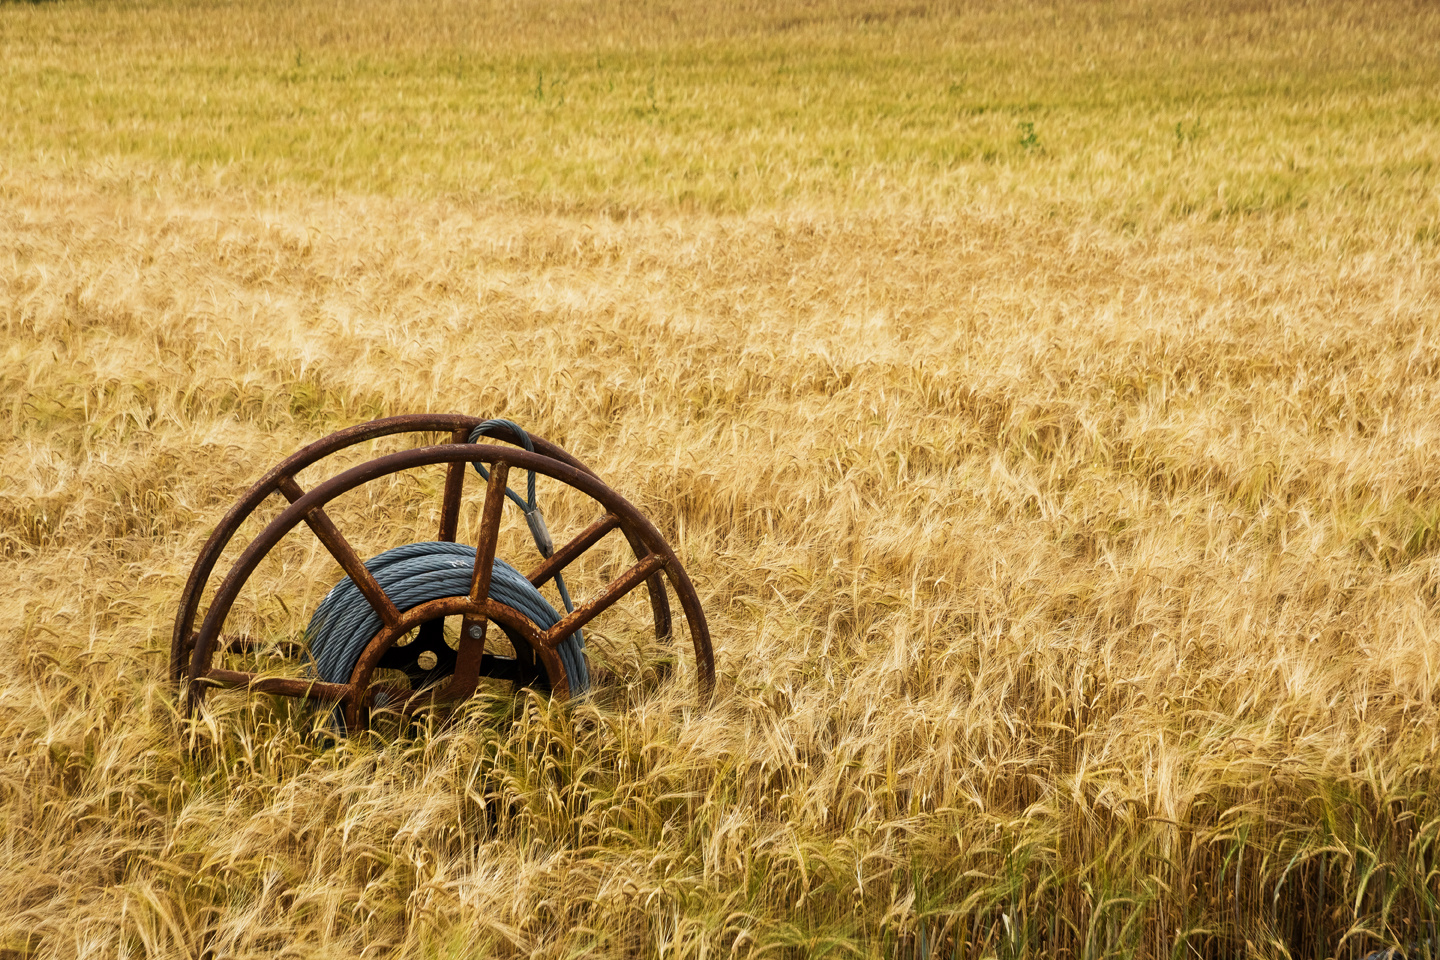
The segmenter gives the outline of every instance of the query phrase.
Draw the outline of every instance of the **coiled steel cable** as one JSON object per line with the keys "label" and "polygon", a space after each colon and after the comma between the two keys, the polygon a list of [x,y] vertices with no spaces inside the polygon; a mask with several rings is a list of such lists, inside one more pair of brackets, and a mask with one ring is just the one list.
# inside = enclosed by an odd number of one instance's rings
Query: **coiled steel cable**
{"label": "coiled steel cable", "polygon": [[[473,546],[436,541],[407,544],[387,550],[364,563],[391,601],[402,612],[431,600],[468,594],[477,552]],[[352,580],[347,576],[328,593],[313,615],[305,633],[320,680],[345,684],[364,649],[381,627],[382,620]],[[493,561],[490,597],[523,613],[543,631],[560,621],[560,616],[523,574],[502,560]],[[557,653],[565,669],[572,696],[587,691],[590,680],[583,652],[584,634],[578,630],[557,644]],[[527,522],[542,554],[548,557],[554,550],[536,503],[534,472],[529,473],[526,499],[522,499],[507,487],[506,495],[525,511]],[[489,420],[478,425],[468,438],[472,443],[481,436],[510,432],[531,452],[534,446],[524,430],[509,420]],[[557,586],[567,611],[574,609],[562,578],[556,575]],[[502,622],[501,627],[517,646],[527,641]],[[478,462],[474,466],[488,481],[488,474]]]}

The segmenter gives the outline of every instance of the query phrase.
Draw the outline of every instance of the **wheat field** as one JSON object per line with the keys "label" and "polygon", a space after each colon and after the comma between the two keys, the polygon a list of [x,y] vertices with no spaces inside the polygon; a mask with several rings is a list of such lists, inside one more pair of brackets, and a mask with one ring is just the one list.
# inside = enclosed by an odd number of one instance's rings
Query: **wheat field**
{"label": "wheat field", "polygon": [[[1434,956],[1440,901],[1440,14],[1433,4],[932,3],[790,0],[769,4],[360,0],[354,3],[0,2],[0,937],[0,957],[1357,957],[1392,944]],[[183,719],[165,670],[178,594],[206,536],[248,484],[301,445],[373,417],[429,411],[512,418],[588,462],[668,536],[700,591],[716,646],[717,696],[701,701],[688,648],[647,640],[643,602],[625,603],[591,635],[596,693],[570,703],[490,685],[453,715],[336,738],[326,716],[256,692],[213,695],[198,720]],[[260,570],[235,614],[255,636],[294,639],[340,572],[302,528]],[[433,535],[438,471],[338,501],[331,513],[364,555]],[[541,485],[557,536],[588,523],[583,502]],[[588,556],[573,584],[582,596],[625,561],[616,549]],[[501,556],[525,557],[524,523],[508,516]],[[409,437],[354,451],[350,462],[420,441]]]}

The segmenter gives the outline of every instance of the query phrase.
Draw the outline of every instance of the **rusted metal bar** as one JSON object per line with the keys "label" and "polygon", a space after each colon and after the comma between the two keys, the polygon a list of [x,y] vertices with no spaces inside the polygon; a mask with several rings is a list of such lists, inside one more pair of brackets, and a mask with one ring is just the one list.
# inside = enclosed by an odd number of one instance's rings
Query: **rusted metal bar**
{"label": "rusted metal bar", "polygon": [[[439,541],[454,542],[457,535],[461,500],[467,464],[460,462],[450,463],[447,468],[439,529],[437,535]],[[463,428],[453,431],[451,439],[451,443],[464,443],[468,440],[469,428]]]}
{"label": "rusted metal bar", "polygon": [[340,701],[350,693],[349,685],[299,678],[275,677],[218,668],[212,668],[199,678],[202,683],[206,682],[223,687],[245,687],[254,691],[326,701]]}
{"label": "rusted metal bar", "polygon": [[487,638],[488,619],[482,615],[470,615],[462,619],[461,634],[456,656],[455,667],[450,681],[445,690],[447,698],[458,699],[472,695],[477,686]]}
{"label": "rusted metal bar", "polygon": [[[512,629],[523,637],[525,650],[517,649],[516,666],[522,670],[538,656],[555,696],[563,698],[569,696],[568,678],[557,653],[544,647],[544,634],[537,624],[515,609],[486,596],[482,605],[484,616],[476,618],[476,622],[483,624],[491,620]],[[498,659],[484,655],[484,636],[474,643],[469,654],[473,658],[473,664],[461,664],[466,655],[465,638],[462,633],[461,649],[457,653],[457,667],[450,683],[435,696],[437,700],[458,700],[472,695],[478,685],[485,661]]]}
{"label": "rusted metal bar", "polygon": [[[469,597],[472,605],[480,605],[481,601],[488,598],[504,506],[509,467],[502,459],[492,465],[482,509]],[[472,694],[477,684],[486,642],[487,620],[482,608],[466,613],[463,617],[454,673],[446,691],[447,695],[458,699]]]}
{"label": "rusted metal bar", "polygon": [[[374,420],[338,431],[309,445],[282,461],[260,478],[231,508],[212,532],[193,565],[182,594],[173,629],[169,674],[174,681],[186,678],[193,649],[189,643],[204,590],[223,552],[241,525],[264,499],[276,492],[281,481],[343,449],[386,436],[414,432],[451,432],[452,442],[466,438],[483,418],[456,414],[416,414]],[[670,631],[669,604],[659,575],[648,581],[658,637],[667,637]],[[594,477],[593,471],[566,451],[541,437],[531,435],[536,452]],[[622,530],[638,556],[644,551],[622,517]]]}
{"label": "rusted metal bar", "polygon": [[477,537],[475,561],[469,596],[472,602],[488,597],[505,497],[509,466],[504,460],[497,459],[492,465],[483,506],[480,527]]}
{"label": "rusted metal bar", "polygon": [[481,421],[474,416],[421,414],[379,419],[341,430],[301,449],[271,469],[247,491],[224,516],[202,548],[182,593],[172,637],[170,673],[173,680],[180,680],[186,675],[188,659],[185,643],[193,628],[202,594],[216,563],[244,520],[249,517],[262,501],[276,491],[280,481],[340,450],[370,440],[399,433],[426,431],[468,431]]}
{"label": "rusted metal bar", "polygon": [[[658,572],[646,581],[657,640],[668,641],[672,636],[672,616],[664,581]],[[622,527],[622,533],[626,538],[637,560],[646,552],[645,545],[633,529]]]}
{"label": "rusted metal bar", "polygon": [[613,605],[647,579],[664,565],[664,558],[657,553],[650,553],[629,568],[619,577],[609,583],[596,598],[577,608],[547,630],[544,635],[546,646],[551,648],[576,630],[582,628],[599,614]]}
{"label": "rusted metal bar", "polygon": [[561,696],[568,696],[568,680],[558,654],[545,648],[543,632],[540,627],[519,611],[488,597],[485,602],[486,616],[492,621],[511,628],[520,635],[522,642],[516,645],[516,660],[521,666],[522,672],[538,675],[538,670],[543,670],[551,685],[551,689]]}
{"label": "rusted metal bar", "polygon": [[713,699],[715,688],[715,675],[713,647],[702,605],[694,588],[683,567],[673,553],[668,550],[664,570],[679,599],[690,630],[693,650],[695,654],[699,687],[703,698],[708,702]]}
{"label": "rusted metal bar", "polygon": [[[399,620],[399,611],[385,593],[354,549],[321,507],[315,507],[304,517],[304,521],[311,529],[357,587],[384,623],[391,624]],[[278,487],[279,491],[293,504],[304,496],[304,490],[291,478],[285,478]]]}
{"label": "rusted metal bar", "polygon": [[602,539],[606,534],[620,526],[620,519],[614,513],[607,513],[558,550],[527,576],[528,581],[537,588],[552,579],[576,559]]}
{"label": "rusted metal bar", "polygon": [[[615,514],[607,514],[559,550],[527,576],[533,586],[539,587],[559,573],[612,530],[619,527],[630,545],[637,559],[645,554],[646,548],[634,531],[627,529]],[[672,634],[671,612],[662,575],[658,572],[646,581],[657,640],[668,641]]]}

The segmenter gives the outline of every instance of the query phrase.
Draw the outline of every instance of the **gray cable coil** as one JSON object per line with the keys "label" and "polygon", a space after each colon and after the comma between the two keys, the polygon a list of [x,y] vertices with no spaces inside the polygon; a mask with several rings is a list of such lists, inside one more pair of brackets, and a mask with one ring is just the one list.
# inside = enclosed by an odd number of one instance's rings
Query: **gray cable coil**
{"label": "gray cable coil", "polygon": [[[438,541],[407,544],[390,549],[364,563],[391,601],[403,612],[430,600],[469,594],[476,553],[474,546]],[[381,627],[382,620],[348,576],[328,593],[316,610],[305,632],[321,680],[345,684],[362,652]],[[542,631],[554,625],[561,617],[522,573],[500,559],[494,560],[489,597],[526,614]],[[583,634],[578,630],[556,646],[573,695],[578,696],[588,690],[589,678],[583,650]],[[517,645],[527,642],[504,624],[498,624]]]}

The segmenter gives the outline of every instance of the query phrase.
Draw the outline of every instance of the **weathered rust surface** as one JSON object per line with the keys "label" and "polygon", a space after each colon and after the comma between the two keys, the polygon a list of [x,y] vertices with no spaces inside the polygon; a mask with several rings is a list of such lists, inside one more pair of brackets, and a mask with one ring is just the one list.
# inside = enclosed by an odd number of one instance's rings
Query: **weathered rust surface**
{"label": "weathered rust surface", "polygon": [[474,565],[469,596],[472,602],[489,596],[494,561],[505,499],[508,464],[502,459],[493,464],[487,487],[477,539]]}
{"label": "weathered rust surface", "polygon": [[[457,536],[459,516],[467,464],[457,462],[450,464],[447,468],[439,529],[437,533],[437,541],[454,542]],[[468,430],[460,429],[452,432],[451,443],[465,443],[468,437]]]}
{"label": "weathered rust surface", "polygon": [[[437,617],[460,615],[465,619],[454,674],[444,690],[422,692],[443,701],[470,696],[487,664],[511,677],[542,666],[557,697],[568,696],[568,681],[554,646],[644,582],[648,586],[657,638],[671,635],[671,616],[664,580],[677,592],[690,630],[701,692],[707,698],[714,693],[713,653],[704,614],[695,591],[672,549],[649,520],[575,458],[542,438],[532,437],[536,451],[463,442],[482,418],[453,415],[416,415],[376,421],[336,433],[286,459],[257,482],[224,518],[202,550],[184,590],[172,640],[171,676],[187,681],[185,710],[196,708],[210,685],[245,686],[270,692],[344,702],[347,722],[362,724],[377,686],[370,682],[379,660],[410,630]],[[222,635],[223,624],[240,591],[265,555],[302,521],[309,526],[382,617],[382,627],[363,652],[348,685],[250,675],[211,666],[217,652],[248,647]],[[477,545],[477,564],[470,597],[443,598],[403,612],[395,608],[324,510],[329,501],[374,479],[400,471],[438,464],[448,465],[438,539],[454,540],[468,463],[491,464]],[[503,506],[506,473],[513,468],[547,476],[584,493],[606,510],[603,516],[541,563],[528,577],[537,586],[553,578],[617,527],[626,538],[638,562],[546,632],[519,612],[488,598],[488,583]],[[451,442],[383,456],[336,475],[305,492],[294,479],[295,473],[350,445],[404,432],[449,432]],[[277,492],[291,504],[251,542],[217,586],[199,630],[192,630],[202,597],[221,554],[241,524],[265,498]],[[526,638],[513,661],[484,654],[487,620],[499,622]],[[417,691],[403,705],[409,710],[423,694]]]}
{"label": "weathered rust surface", "polygon": [[545,645],[552,648],[576,630],[581,629],[602,612],[612,606],[631,591],[647,580],[652,573],[664,566],[664,560],[658,553],[651,553],[640,560],[619,577],[607,585],[596,598],[576,608],[544,633]]}
{"label": "weathered rust surface", "polygon": [[[399,620],[399,612],[354,549],[322,508],[318,507],[302,518],[356,586],[385,624],[393,624]],[[291,478],[284,478],[278,489],[292,504],[304,495],[303,489]]]}
{"label": "weathered rust surface", "polygon": [[201,682],[224,687],[247,687],[255,691],[328,701],[340,701],[350,693],[349,685],[329,683],[318,680],[267,676],[212,667],[200,678]]}
{"label": "weathered rust surface", "polygon": [[620,526],[620,519],[613,514],[608,513],[559,549],[526,577],[530,583],[537,588],[552,579],[576,559],[593,546],[608,533]]}

